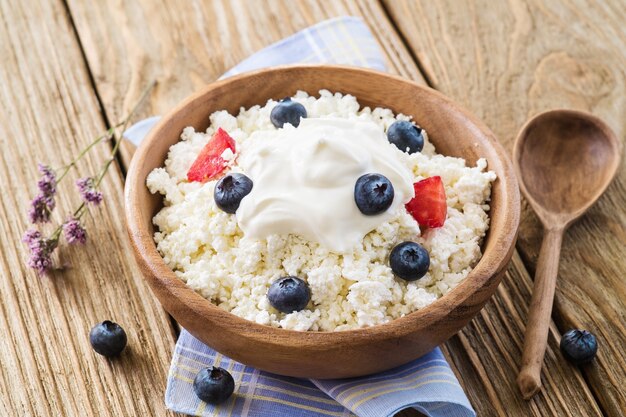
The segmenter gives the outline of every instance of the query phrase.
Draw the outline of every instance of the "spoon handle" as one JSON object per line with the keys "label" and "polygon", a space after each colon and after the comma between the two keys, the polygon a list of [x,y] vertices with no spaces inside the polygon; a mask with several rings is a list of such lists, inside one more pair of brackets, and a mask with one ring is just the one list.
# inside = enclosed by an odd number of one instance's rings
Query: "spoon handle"
{"label": "spoon handle", "polygon": [[517,382],[524,399],[530,399],[541,388],[541,370],[547,342],[559,263],[560,252],[564,229],[545,230],[539,256],[535,276],[532,297],[525,334],[525,338],[521,369],[517,379]]}

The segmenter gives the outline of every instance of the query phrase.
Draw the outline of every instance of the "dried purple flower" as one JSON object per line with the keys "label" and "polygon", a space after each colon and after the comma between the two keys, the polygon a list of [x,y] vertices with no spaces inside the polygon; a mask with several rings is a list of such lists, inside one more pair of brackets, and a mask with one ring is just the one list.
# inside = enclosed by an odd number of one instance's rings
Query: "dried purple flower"
{"label": "dried purple flower", "polygon": [[69,244],[74,244],[78,243],[84,245],[87,239],[87,234],[85,229],[77,218],[70,217],[62,226],[65,237]]}
{"label": "dried purple flower", "polygon": [[40,163],[38,165],[38,169],[42,176],[38,181],[38,187],[40,191],[41,195],[49,198],[53,198],[56,193],[56,186],[57,182],[56,175],[52,169],[48,166]]}
{"label": "dried purple flower", "polygon": [[45,164],[38,164],[38,170],[41,175],[37,183],[39,193],[31,202],[28,212],[29,218],[33,224],[49,222],[52,212],[56,205],[55,199],[58,184],[79,161],[98,143],[109,140],[113,140],[112,155],[104,164],[97,176],[82,178],[75,182],[83,202],[69,218],[55,229],[50,235],[44,236],[37,229],[30,229],[23,235],[23,241],[27,244],[30,254],[28,261],[28,266],[34,269],[40,274],[44,274],[52,268],[52,254],[59,244],[60,236],[62,232],[69,244],[85,244],[87,237],[87,233],[80,221],[83,214],[88,211],[86,204],[99,205],[103,199],[103,195],[98,189],[99,183],[106,174],[119,150],[121,136],[116,136],[117,129],[121,128],[122,134],[143,101],[154,86],[154,80],[143,93],[140,99],[128,116],[120,123],[112,127],[103,135],[99,136],[73,158],[68,164],[59,169],[60,173],[58,177],[54,170]]}
{"label": "dried purple flower", "polygon": [[82,198],[86,203],[95,205],[99,205],[104,197],[101,192],[96,190],[93,177],[84,177],[86,178],[81,178],[76,181],[77,186],[80,194]]}
{"label": "dried purple flower", "polygon": [[30,222],[33,224],[49,222],[51,213],[55,207],[55,201],[53,197],[39,194],[31,201],[31,206],[28,213]]}
{"label": "dried purple flower", "polygon": [[25,233],[22,239],[23,242],[27,243],[28,247],[31,248],[36,242],[38,240],[41,238],[41,234],[38,230],[34,229],[30,229],[25,232]]}
{"label": "dried purple flower", "polygon": [[40,232],[31,229],[26,232],[22,240],[26,242],[30,250],[30,256],[28,260],[28,266],[31,268],[36,270],[40,275],[44,275],[52,266],[52,262],[51,255],[57,246],[59,240],[55,239],[50,239],[42,238]]}

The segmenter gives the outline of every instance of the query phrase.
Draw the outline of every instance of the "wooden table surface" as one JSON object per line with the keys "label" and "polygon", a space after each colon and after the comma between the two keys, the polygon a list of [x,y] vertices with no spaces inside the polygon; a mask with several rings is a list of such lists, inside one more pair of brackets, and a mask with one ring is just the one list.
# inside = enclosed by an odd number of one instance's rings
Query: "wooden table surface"
{"label": "wooden table surface", "polygon": [[[0,254],[0,415],[91,416],[173,415],[162,403],[166,378],[177,329],[142,281],[124,232],[122,198],[124,174],[130,154],[126,151],[104,182],[105,204],[87,219],[89,242],[86,248],[62,247],[60,263],[68,267],[40,279],[24,265],[28,252],[19,239],[28,226],[26,213],[37,176],[36,163],[41,160],[58,167],[128,111],[150,79],[158,82],[140,116],[160,114],[252,53],[269,44],[323,19],[346,14],[362,16],[382,45],[390,71],[440,90],[484,119],[508,150],[524,121],[540,111],[557,107],[587,110],[605,119],[623,141],[626,131],[626,5],[625,0],[502,0],[330,0],[322,1],[114,0],[100,1],[68,0],[0,0],[0,142],[4,150],[0,157],[0,231],[2,250]],[[486,308],[443,348],[479,416],[625,416],[626,408],[626,169],[624,164],[617,179],[590,212],[566,233],[541,392],[531,401],[523,401],[515,384],[534,268],[542,234],[538,221],[525,202],[517,251],[504,281]],[[589,329],[598,336],[600,347],[596,361],[580,370],[566,362],[557,349],[561,333],[574,326]],[[129,349],[119,360],[107,361],[92,352],[87,335],[92,325],[107,318],[121,323],[129,334]],[[77,175],[89,175],[108,157],[103,146],[79,165]],[[62,185],[57,221],[77,203],[69,183]]]}

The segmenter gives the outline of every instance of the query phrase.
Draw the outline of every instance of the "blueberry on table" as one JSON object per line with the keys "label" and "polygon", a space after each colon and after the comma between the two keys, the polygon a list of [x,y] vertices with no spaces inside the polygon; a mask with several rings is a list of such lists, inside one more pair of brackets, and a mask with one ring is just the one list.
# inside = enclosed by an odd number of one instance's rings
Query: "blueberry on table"
{"label": "blueberry on table", "polygon": [[233,394],[235,387],[234,379],[228,371],[220,367],[213,367],[211,368],[205,368],[199,371],[194,380],[193,385],[194,392],[201,400],[211,404],[216,405],[224,402]]}
{"label": "blueberry on table", "polygon": [[251,192],[253,185],[252,180],[245,175],[240,173],[232,173],[225,176],[216,183],[214,191],[214,199],[217,206],[225,212],[233,214],[238,209],[242,199]]}
{"label": "blueberry on table", "polygon": [[394,188],[390,181],[383,175],[375,173],[370,173],[362,176],[356,181],[355,185],[354,196],[357,207],[364,215],[375,215],[383,212],[391,206],[394,196]]}
{"label": "blueberry on table", "polygon": [[590,362],[595,357],[598,348],[596,338],[593,334],[586,330],[572,329],[563,334],[560,343],[560,350],[566,359],[571,362],[578,365]]}
{"label": "blueberry on table", "polygon": [[394,144],[399,149],[404,152],[411,154],[422,151],[424,144],[424,138],[422,133],[422,129],[407,121],[395,121],[389,128],[387,132],[387,137],[390,143]]}
{"label": "blueberry on table", "polygon": [[428,251],[420,245],[414,242],[406,241],[395,246],[392,250],[389,259],[390,266],[394,274],[401,279],[408,281],[414,281],[423,277],[428,271],[430,264],[430,259]]}
{"label": "blueberry on table", "polygon": [[123,328],[116,323],[106,320],[92,328],[89,336],[92,347],[97,353],[106,357],[113,357],[119,355],[124,349],[127,343],[127,336]]}
{"label": "blueberry on table", "polygon": [[277,128],[282,128],[285,123],[289,123],[295,127],[299,126],[301,118],[307,118],[307,113],[305,107],[300,103],[292,101],[291,98],[285,98],[276,105],[272,110],[270,114],[270,119],[273,125]]}
{"label": "blueberry on table", "polygon": [[290,313],[302,310],[306,307],[310,300],[311,296],[310,290],[306,282],[299,278],[294,276],[286,276],[278,279],[272,283],[268,291],[267,296],[270,303],[274,308],[284,313]]}

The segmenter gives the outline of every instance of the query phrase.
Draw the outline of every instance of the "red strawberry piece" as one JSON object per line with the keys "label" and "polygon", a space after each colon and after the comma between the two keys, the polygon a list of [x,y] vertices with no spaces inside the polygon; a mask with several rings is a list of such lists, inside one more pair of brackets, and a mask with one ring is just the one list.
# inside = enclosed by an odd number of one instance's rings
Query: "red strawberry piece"
{"label": "red strawberry piece", "polygon": [[407,210],[420,225],[432,228],[442,227],[446,219],[447,211],[447,207],[445,190],[440,176],[433,176],[415,183],[414,184],[415,197],[408,202],[405,206]]}
{"label": "red strawberry piece", "polygon": [[189,170],[187,174],[187,180],[192,181],[205,182],[216,178],[225,170],[226,162],[221,156],[224,151],[229,148],[235,154],[235,141],[222,128],[218,128],[209,141],[201,151]]}

